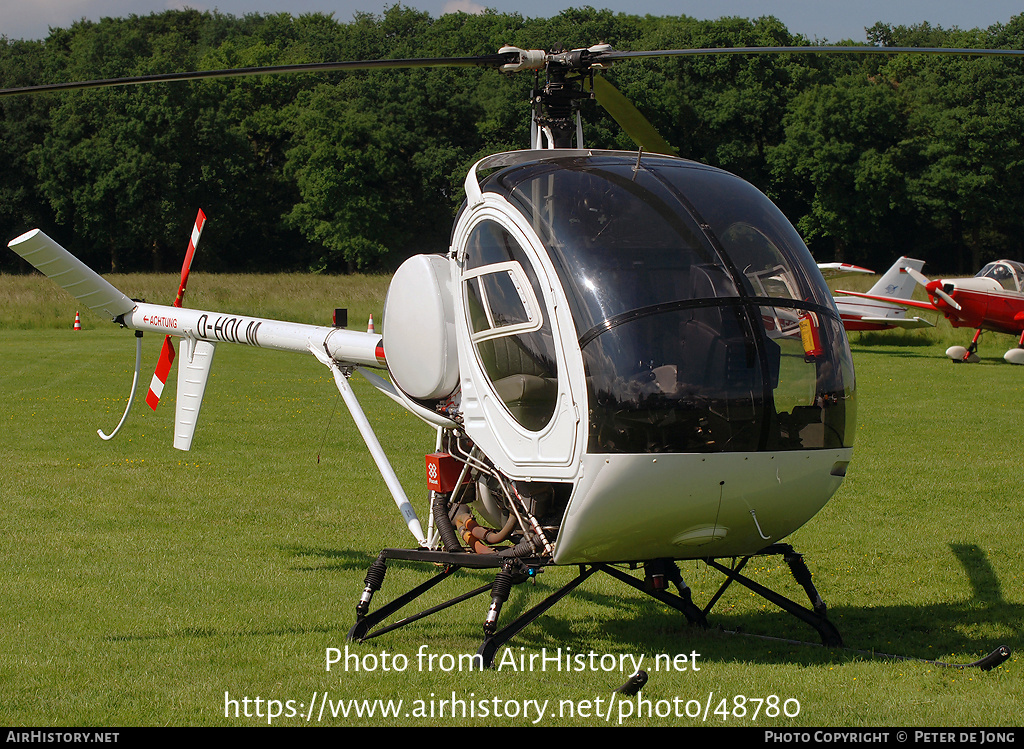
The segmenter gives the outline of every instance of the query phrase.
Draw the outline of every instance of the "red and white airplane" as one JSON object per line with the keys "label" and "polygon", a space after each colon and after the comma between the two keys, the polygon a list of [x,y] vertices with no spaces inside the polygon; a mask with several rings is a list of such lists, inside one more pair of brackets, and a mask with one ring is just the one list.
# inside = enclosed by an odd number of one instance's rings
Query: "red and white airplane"
{"label": "red and white airplane", "polygon": [[956,362],[976,362],[978,342],[983,331],[987,330],[1019,336],[1018,346],[1010,349],[1004,355],[1004,359],[1011,364],[1024,364],[1024,263],[1008,260],[1000,260],[985,265],[974,277],[931,280],[916,270],[907,269],[906,273],[927,290],[929,302],[901,299],[869,293],[841,292],[846,294],[923,309],[941,312],[953,326],[975,328],[976,332],[969,347],[951,346],[945,353]]}
{"label": "red and white airplane", "polygon": [[[920,317],[907,317],[905,308],[901,305],[902,301],[911,299],[916,281],[909,273],[909,269],[919,273],[923,267],[924,261],[901,256],[865,295],[848,292],[840,292],[834,296],[844,327],[848,331],[871,331],[898,328],[905,329],[934,326],[933,322]],[[819,268],[826,277],[853,272],[868,273],[873,271],[846,264],[819,264]],[[897,303],[882,301],[883,297],[901,301]]]}

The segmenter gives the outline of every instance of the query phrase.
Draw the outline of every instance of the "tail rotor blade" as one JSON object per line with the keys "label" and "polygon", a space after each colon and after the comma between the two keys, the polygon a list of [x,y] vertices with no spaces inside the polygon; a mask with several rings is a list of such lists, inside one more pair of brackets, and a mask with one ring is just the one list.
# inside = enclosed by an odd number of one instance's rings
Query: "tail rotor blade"
{"label": "tail rotor blade", "polygon": [[175,307],[180,307],[187,282],[193,257],[206,220],[204,212],[200,209],[197,215],[188,246],[183,264],[179,289],[174,304]]}
{"label": "tail rotor blade", "polygon": [[[152,379],[146,401],[152,410],[156,410],[169,374],[175,355],[175,351],[171,337],[168,334],[165,338],[156,370]],[[179,288],[173,306],[181,308],[193,257],[206,220],[204,212],[199,209],[188,245],[182,268]]]}
{"label": "tail rotor blade", "polygon": [[165,337],[156,369],[151,381],[146,401],[152,410],[156,410],[169,374],[175,356],[175,352],[171,336]]}

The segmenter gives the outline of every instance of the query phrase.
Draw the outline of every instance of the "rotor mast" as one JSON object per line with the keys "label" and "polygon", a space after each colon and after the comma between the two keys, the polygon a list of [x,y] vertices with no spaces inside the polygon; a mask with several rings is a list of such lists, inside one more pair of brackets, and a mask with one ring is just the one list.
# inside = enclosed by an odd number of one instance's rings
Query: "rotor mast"
{"label": "rotor mast", "polygon": [[[564,51],[525,50],[507,45],[499,50],[499,55],[508,55],[511,61],[501,67],[502,72],[510,73],[531,70],[535,71],[535,83],[531,95],[531,148],[583,148],[582,129],[579,107],[581,101],[594,99],[593,86],[584,91],[583,81],[593,76],[593,67],[603,67],[596,58],[612,50],[610,45],[602,43],[591,47]],[[540,80],[540,70],[545,71],[545,79],[542,86]]]}

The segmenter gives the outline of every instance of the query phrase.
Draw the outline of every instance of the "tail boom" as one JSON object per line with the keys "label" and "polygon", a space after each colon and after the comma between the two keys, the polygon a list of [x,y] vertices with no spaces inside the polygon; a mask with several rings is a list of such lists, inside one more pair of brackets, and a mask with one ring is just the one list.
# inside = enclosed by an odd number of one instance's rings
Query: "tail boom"
{"label": "tail boom", "polygon": [[225,342],[252,346],[267,349],[308,354],[310,346],[315,346],[340,364],[381,368],[385,364],[381,335],[328,327],[251,317],[240,315],[145,303],[138,303],[132,310],[118,318],[118,322],[132,329],[216,343]]}

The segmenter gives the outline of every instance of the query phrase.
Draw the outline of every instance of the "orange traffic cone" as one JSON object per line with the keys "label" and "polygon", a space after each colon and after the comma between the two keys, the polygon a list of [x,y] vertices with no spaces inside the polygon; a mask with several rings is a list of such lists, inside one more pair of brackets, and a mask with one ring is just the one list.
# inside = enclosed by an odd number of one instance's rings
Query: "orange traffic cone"
{"label": "orange traffic cone", "polygon": [[76,312],[76,316],[74,321],[74,325],[73,329],[80,332],[81,328],[80,316],[78,312]]}
{"label": "orange traffic cone", "polygon": [[375,332],[372,314],[369,317],[368,325],[367,330],[368,333],[373,333]]}

